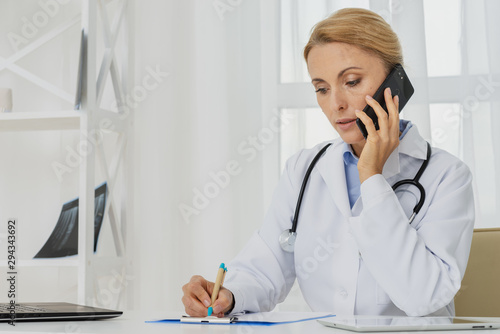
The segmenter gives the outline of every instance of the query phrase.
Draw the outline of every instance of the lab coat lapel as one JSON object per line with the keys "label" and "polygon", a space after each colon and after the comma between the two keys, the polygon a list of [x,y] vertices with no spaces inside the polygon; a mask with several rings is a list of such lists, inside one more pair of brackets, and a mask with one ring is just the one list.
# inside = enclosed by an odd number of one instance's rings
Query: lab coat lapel
{"label": "lab coat lapel", "polygon": [[390,184],[394,183],[400,179],[401,168],[400,163],[400,154],[409,156],[424,160],[426,159],[427,145],[426,141],[420,136],[417,128],[414,125],[408,132],[395,150],[391,154],[384,166],[382,174]]}
{"label": "lab coat lapel", "polygon": [[383,168],[382,173],[382,174],[386,180],[397,174],[399,174],[400,170],[399,157],[399,145],[391,154],[387,160]]}
{"label": "lab coat lapel", "polygon": [[399,148],[400,153],[413,157],[423,160],[425,160],[427,155],[427,144],[426,140],[422,137],[420,135],[417,128],[413,125],[400,143]]}
{"label": "lab coat lapel", "polygon": [[324,181],[337,207],[344,217],[348,218],[352,216],[349,202],[347,189],[344,162],[342,156],[342,141],[336,141],[325,153],[325,155],[318,161],[317,168]]}
{"label": "lab coat lapel", "polygon": [[[342,156],[342,141],[338,140],[326,151],[324,156],[319,160],[316,167],[321,175],[337,207],[344,217],[348,218],[359,213],[362,209],[362,203],[356,203],[352,213],[349,202],[346,181],[344,162]],[[400,153],[422,159],[426,159],[427,143],[420,135],[417,129],[414,125],[405,136],[398,147],[392,152],[383,168],[382,174],[386,180],[390,181],[390,179],[396,178],[400,172],[400,162],[399,157]]]}

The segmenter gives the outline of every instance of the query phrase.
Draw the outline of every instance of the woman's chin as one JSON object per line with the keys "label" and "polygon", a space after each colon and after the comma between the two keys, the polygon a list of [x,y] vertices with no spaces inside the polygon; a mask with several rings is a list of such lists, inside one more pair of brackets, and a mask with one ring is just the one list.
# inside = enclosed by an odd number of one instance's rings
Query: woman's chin
{"label": "woman's chin", "polygon": [[358,128],[354,129],[349,130],[351,131],[345,131],[337,130],[337,131],[344,142],[351,145],[353,144],[360,143],[364,143],[365,141],[364,137],[363,136]]}

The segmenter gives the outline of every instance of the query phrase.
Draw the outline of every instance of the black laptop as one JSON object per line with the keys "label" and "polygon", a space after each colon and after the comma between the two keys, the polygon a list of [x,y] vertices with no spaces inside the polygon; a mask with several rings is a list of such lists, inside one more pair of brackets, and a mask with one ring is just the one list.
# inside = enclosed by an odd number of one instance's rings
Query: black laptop
{"label": "black laptop", "polygon": [[14,308],[10,303],[0,303],[0,322],[5,322],[34,321],[66,321],[89,320],[97,320],[117,317],[123,314],[124,312],[112,310],[60,302],[47,302],[45,303],[26,303],[16,304]]}

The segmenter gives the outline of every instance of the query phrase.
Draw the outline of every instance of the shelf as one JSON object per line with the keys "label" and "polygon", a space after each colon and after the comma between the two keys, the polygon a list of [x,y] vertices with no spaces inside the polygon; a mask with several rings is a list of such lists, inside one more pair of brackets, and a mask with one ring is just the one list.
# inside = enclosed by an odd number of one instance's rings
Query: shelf
{"label": "shelf", "polygon": [[[114,271],[121,275],[132,266],[131,260],[126,258],[124,237],[131,210],[129,202],[133,192],[126,189],[134,183],[130,179],[128,166],[133,150],[126,145],[133,118],[128,110],[113,111],[100,109],[102,100],[107,101],[111,92],[118,105],[130,90],[133,79],[128,74],[133,72],[131,57],[133,53],[129,43],[132,29],[128,28],[129,18],[133,8],[129,0],[88,0],[82,2],[82,10],[78,17],[53,29],[7,59],[2,61],[4,67],[58,97],[70,102],[64,106],[53,109],[48,105],[33,104],[33,109],[0,114],[0,132],[10,132],[16,136],[22,137],[32,131],[61,131],[72,130],[80,133],[71,133],[73,140],[78,135],[81,147],[86,144],[89,136],[98,131],[114,133],[116,150],[104,151],[104,142],[100,141],[95,147],[103,149],[89,149],[82,155],[78,165],[79,203],[78,219],[80,223],[78,230],[78,255],[62,258],[40,259],[25,258],[17,259],[15,269],[31,271],[43,270],[43,268],[64,268],[69,271],[77,271],[77,289],[78,303],[84,304],[91,300],[99,301],[104,298],[98,293],[99,287],[95,279],[106,273],[115,275]],[[78,75],[78,84],[81,91],[81,110],[71,110],[74,98],[60,88],[53,85],[15,63],[20,59],[40,47],[53,47],[45,44],[57,36],[60,36],[77,22],[81,18],[81,34],[76,42],[80,42],[79,60]],[[97,256],[93,251],[94,223],[94,183],[96,179],[96,163],[100,163],[109,186],[105,215],[109,218],[117,256]],[[123,293],[133,300],[132,288],[122,284],[118,290],[117,302],[121,302]],[[7,272],[8,264],[7,259],[0,259],[0,268]],[[119,191],[113,186],[117,183],[121,194],[120,198],[115,199],[114,193]],[[104,49],[104,55],[100,64],[96,56]],[[0,233],[0,245],[4,239],[5,233]],[[37,64],[43,68],[43,58]],[[105,83],[111,78],[111,86]],[[60,141],[62,146],[65,138],[61,137]],[[74,57],[75,53],[71,52],[67,55]],[[117,59],[117,53],[124,59]],[[109,139],[111,146],[114,138]],[[106,88],[112,86],[112,92]],[[96,158],[96,151],[101,155]],[[58,52],[59,48],[52,50]]]}
{"label": "shelf", "polygon": [[65,130],[80,129],[80,112],[72,110],[68,110],[66,111],[36,112],[20,112],[0,113],[0,131],[6,132],[15,131],[27,131],[50,130]]}
{"label": "shelf", "polygon": [[[61,267],[65,267],[78,266],[78,259],[75,255],[75,257],[62,258],[44,259],[19,259],[16,263],[16,268],[18,269],[28,267],[56,267],[54,266]],[[7,265],[5,260],[5,263],[2,263],[2,267]]]}

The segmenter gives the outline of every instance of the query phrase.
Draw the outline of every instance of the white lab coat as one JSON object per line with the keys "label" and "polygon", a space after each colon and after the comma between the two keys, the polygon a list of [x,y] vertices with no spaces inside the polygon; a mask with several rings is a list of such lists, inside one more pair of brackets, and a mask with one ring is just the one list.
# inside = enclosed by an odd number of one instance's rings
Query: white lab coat
{"label": "white lab coat", "polygon": [[229,265],[224,286],[233,292],[235,299],[234,312],[248,311],[253,312],[272,310],[276,304],[284,300],[296,278],[306,301],[313,311],[325,311],[340,315],[364,314],[377,315],[454,315],[453,297],[459,289],[467,265],[474,222],[474,204],[470,170],[457,158],[442,150],[434,148],[428,165],[420,180],[426,192],[426,200],[421,210],[410,226],[408,220],[419,197],[418,190],[412,186],[401,186],[395,193],[390,186],[402,179],[413,179],[426,156],[426,143],[414,125],[405,136],[385,164],[382,175],[372,176],[361,185],[361,195],[351,210],[347,192],[343,158],[343,142],[339,139],[334,141],[312,171],[303,200],[298,226],[295,253],[286,253],[281,249],[278,239],[283,230],[290,229],[299,191],[307,168],[315,155],[326,143],[301,151],[289,159],[273,198],[272,203],[263,224],[240,253]]}

